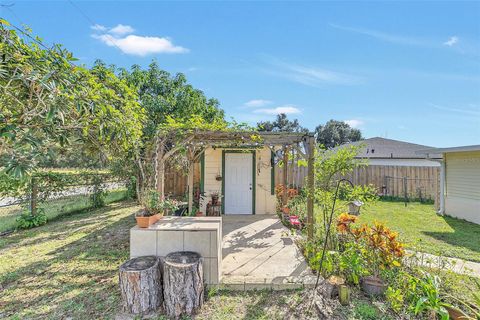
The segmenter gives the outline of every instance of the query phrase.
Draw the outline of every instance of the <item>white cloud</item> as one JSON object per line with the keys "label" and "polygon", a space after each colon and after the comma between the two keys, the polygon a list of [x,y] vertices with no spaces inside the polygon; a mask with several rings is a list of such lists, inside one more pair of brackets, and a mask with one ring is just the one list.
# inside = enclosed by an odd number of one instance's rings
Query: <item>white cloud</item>
{"label": "white cloud", "polygon": [[109,34],[104,34],[102,35],[92,35],[92,37],[101,41],[109,46],[114,46],[120,49],[123,53],[128,54],[142,56],[158,53],[185,53],[190,50],[180,46],[175,46],[169,38],[130,35],[123,37],[116,37]]}
{"label": "white cloud", "polygon": [[450,37],[446,42],[442,43],[447,46],[451,47],[458,43],[459,39],[457,36],[454,36]]}
{"label": "white cloud", "polygon": [[450,113],[457,113],[469,116],[480,117],[480,108],[476,107],[474,106],[476,105],[470,106],[470,104],[467,108],[457,107],[451,107],[443,106],[431,103],[429,105],[436,109]]}
{"label": "white cloud", "polygon": [[134,28],[128,25],[118,24],[118,25],[112,28],[107,32],[113,34],[120,36],[133,33],[135,31]]}
{"label": "white cloud", "polygon": [[119,24],[112,28],[108,28],[102,25],[96,24],[90,27],[97,32],[91,35],[92,37],[101,41],[105,44],[112,47],[116,47],[126,54],[145,56],[150,54],[167,53],[185,53],[189,51],[188,49],[183,47],[174,45],[170,39],[165,37],[146,36],[142,36],[131,34],[135,31],[134,28],[128,25]]}
{"label": "white cloud", "polygon": [[90,27],[93,30],[103,32],[107,31],[107,28],[105,26],[97,24],[94,25]]}
{"label": "white cloud", "polygon": [[349,126],[353,128],[357,128],[363,125],[365,123],[361,120],[357,119],[352,119],[350,120],[345,120],[344,122],[348,124]]}
{"label": "white cloud", "polygon": [[253,107],[257,108],[266,106],[272,103],[273,102],[269,100],[259,99],[254,99],[244,103],[245,108],[246,107]]}
{"label": "white cloud", "polygon": [[273,108],[265,108],[259,109],[252,111],[255,113],[261,114],[276,115],[281,113],[288,114],[296,114],[301,113],[301,110],[294,106],[290,105],[286,105],[284,106]]}
{"label": "white cloud", "polygon": [[291,81],[297,82],[308,86],[319,87],[326,84],[349,85],[361,84],[364,80],[362,78],[344,73],[310,66],[306,66],[288,63],[282,61],[273,57],[268,57],[268,63],[274,66],[278,70],[266,70],[271,74],[288,79]]}

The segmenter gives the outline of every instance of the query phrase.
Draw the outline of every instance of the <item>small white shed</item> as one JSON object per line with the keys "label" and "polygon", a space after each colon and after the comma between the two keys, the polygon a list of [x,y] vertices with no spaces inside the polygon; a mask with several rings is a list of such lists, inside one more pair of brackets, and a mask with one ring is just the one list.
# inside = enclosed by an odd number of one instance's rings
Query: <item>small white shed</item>
{"label": "small white shed", "polygon": [[440,208],[439,213],[445,214],[480,224],[480,145],[473,145],[460,147],[430,149],[422,151],[423,154],[443,154],[440,179]]}
{"label": "small white shed", "polygon": [[[273,157],[273,153],[270,148],[264,146],[257,148],[219,148],[207,147],[201,159],[201,189],[207,197],[214,192],[222,195],[222,213],[227,214],[275,214],[276,210],[276,199],[275,194]],[[206,212],[205,202],[201,211]]]}

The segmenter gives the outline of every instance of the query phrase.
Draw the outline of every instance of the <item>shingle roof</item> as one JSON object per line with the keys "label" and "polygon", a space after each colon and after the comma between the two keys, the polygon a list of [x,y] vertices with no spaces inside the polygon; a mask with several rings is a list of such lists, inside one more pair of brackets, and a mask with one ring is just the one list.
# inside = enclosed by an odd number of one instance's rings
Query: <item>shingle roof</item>
{"label": "shingle roof", "polygon": [[[417,154],[416,151],[428,149],[432,147],[412,143],[389,139],[379,137],[375,137],[359,141],[346,144],[342,146],[351,145],[364,145],[358,156],[360,158],[378,158],[383,159],[387,158],[400,159],[423,159],[427,157],[422,154]],[[430,154],[430,158],[436,159],[440,159],[443,157],[439,154]]]}

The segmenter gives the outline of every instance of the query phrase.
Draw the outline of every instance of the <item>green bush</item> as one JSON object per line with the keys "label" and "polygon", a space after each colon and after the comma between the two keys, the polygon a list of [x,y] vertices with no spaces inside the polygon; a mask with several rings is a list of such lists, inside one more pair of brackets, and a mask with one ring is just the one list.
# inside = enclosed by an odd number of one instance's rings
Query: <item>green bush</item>
{"label": "green bush", "polygon": [[355,307],[355,315],[358,319],[367,320],[375,320],[380,318],[377,309],[373,306],[369,304],[363,302],[359,302]]}
{"label": "green bush", "polygon": [[28,229],[40,226],[47,223],[47,218],[43,210],[44,209],[38,209],[38,212],[34,215],[33,215],[29,212],[24,212],[21,216],[17,218],[17,227],[20,229]]}

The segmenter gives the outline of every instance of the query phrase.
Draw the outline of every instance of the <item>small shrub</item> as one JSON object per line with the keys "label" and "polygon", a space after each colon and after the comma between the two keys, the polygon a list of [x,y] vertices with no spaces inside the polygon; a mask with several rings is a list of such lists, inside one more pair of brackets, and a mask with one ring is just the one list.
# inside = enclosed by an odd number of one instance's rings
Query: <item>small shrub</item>
{"label": "small shrub", "polygon": [[374,320],[379,319],[379,314],[376,308],[373,306],[369,304],[364,302],[360,302],[355,306],[355,310],[354,312],[356,317],[363,320]]}
{"label": "small shrub", "polygon": [[401,289],[395,289],[389,286],[386,291],[385,294],[386,299],[392,310],[398,313],[399,312],[403,309],[404,301],[404,296]]}
{"label": "small shrub", "polygon": [[35,215],[33,215],[29,212],[25,212],[21,214],[21,216],[17,218],[17,227],[20,229],[28,229],[40,226],[47,223],[47,218],[44,212],[40,207]]}
{"label": "small shrub", "polygon": [[136,186],[137,180],[135,176],[131,176],[127,182],[126,188],[127,186],[126,197],[128,199],[133,199],[133,200],[137,199],[137,191]]}

